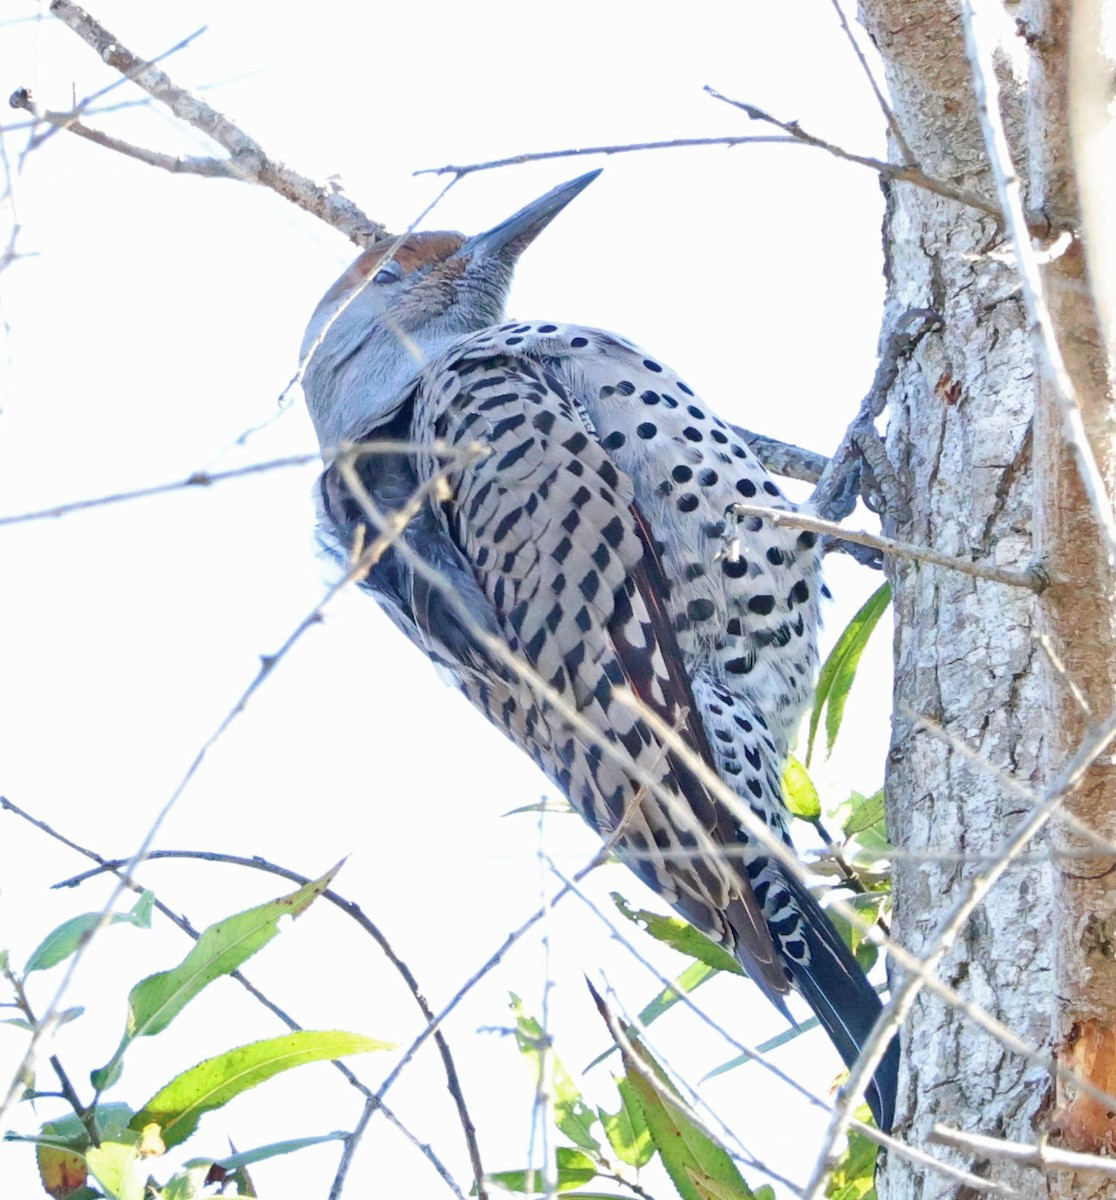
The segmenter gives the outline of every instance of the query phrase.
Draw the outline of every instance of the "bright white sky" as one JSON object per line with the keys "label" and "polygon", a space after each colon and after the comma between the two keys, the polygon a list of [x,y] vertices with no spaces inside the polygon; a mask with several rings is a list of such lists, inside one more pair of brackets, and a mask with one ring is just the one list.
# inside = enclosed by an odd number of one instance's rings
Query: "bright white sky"
{"label": "bright white sky", "polygon": [[[443,184],[414,170],[552,148],[764,131],[701,92],[707,83],[863,153],[882,153],[882,118],[827,0],[531,5],[491,2],[372,7],[343,0],[287,8],[238,2],[95,0],[91,11],[134,52],[154,56],[205,23],[209,31],[164,65],[283,159],[319,180],[335,174],[367,212],[398,230],[413,220]],[[13,169],[21,259],[1,276],[0,513],[18,512],[315,448],[300,402],[241,450],[226,450],[242,431],[274,415],[311,309],[354,251],[340,236],[263,189],[161,173],[59,133],[21,163],[25,132],[2,139]],[[206,737],[334,577],[312,539],[311,467],[0,530],[0,792],[68,836],[106,856],[129,855]],[[751,146],[536,164],[471,176],[455,187],[425,227],[486,228],[558,182],[603,163],[607,169],[526,254],[510,302],[515,316],[574,320],[619,330],[675,365],[721,416],[822,451],[831,450],[872,377],[881,293],[881,196],[875,175],[799,146]],[[364,596],[343,595],[278,668],[204,765],[157,837],[157,846],[256,854],[313,876],[348,854],[336,886],[378,921],[437,1008],[557,883],[540,866],[535,818],[500,816],[550,790],[544,779],[440,681]],[[581,978],[611,984],[634,1013],[659,987],[579,899],[566,899],[549,922],[549,959],[533,934],[470,996],[447,1026],[490,1171],[525,1166],[531,1154],[531,1082],[511,1040],[477,1028],[504,1025],[512,989],[537,1013],[550,978],[550,1028],[567,1067],[578,1072],[606,1043]],[[247,974],[307,1027],[346,1028],[406,1044],[422,1025],[413,1001],[370,940],[326,906],[315,908],[249,965]],[[187,940],[162,922],[153,933],[113,928],[89,952],[66,1003],[87,1006],[54,1047],[81,1088],[119,1038],[128,986],[186,953]],[[60,895],[47,888],[87,864],[14,817],[0,816],[0,938],[18,964],[54,923],[103,903],[103,880]],[[288,1074],[206,1120],[190,1151],[215,1153],[352,1125],[359,1098],[325,1065]],[[135,1045],[114,1097],[137,1104],[194,1060],[281,1029],[231,981],[221,980],[189,1008],[168,1035]],[[824,1120],[755,1066],[710,1081],[703,1093],[752,1153],[803,1182]],[[40,105],[61,110],[113,80],[86,45],[49,19],[0,23],[0,91],[30,85]],[[288,890],[273,878],[218,865],[152,863],[142,877],[197,926]],[[378,1119],[364,1140],[346,1195],[448,1196],[428,1164]],[[426,1053],[388,1101],[466,1184],[465,1150],[434,1054]],[[878,703],[863,686],[843,754],[819,774],[835,791],[879,786],[886,736],[883,634],[872,649]],[[713,1016],[743,1040],[762,1041],[783,1024],[749,984],[725,978],[698,994]],[[89,117],[90,123],[164,152],[207,154],[217,149],[155,107]],[[734,1052],[679,1010],[654,1028],[654,1046],[693,1081]],[[263,1197],[324,1196],[338,1152],[330,1145],[254,1169]],[[830,638],[880,580],[840,562],[831,566]],[[548,819],[545,850],[569,873],[591,858],[596,840],[571,817]],[[840,1064],[817,1032],[780,1060],[822,1095]],[[27,1148],[0,1144],[5,1195],[32,1197],[38,1188]],[[586,881],[585,893],[611,915],[610,889],[653,907],[633,876],[613,866]],[[23,1035],[0,1029],[0,1079],[8,1080]],[[685,960],[638,937],[639,949],[672,975]],[[606,1066],[584,1081],[592,1099],[614,1103]],[[352,1063],[373,1083],[396,1062],[386,1055]],[[46,1005],[54,975],[40,976],[34,1000]]]}

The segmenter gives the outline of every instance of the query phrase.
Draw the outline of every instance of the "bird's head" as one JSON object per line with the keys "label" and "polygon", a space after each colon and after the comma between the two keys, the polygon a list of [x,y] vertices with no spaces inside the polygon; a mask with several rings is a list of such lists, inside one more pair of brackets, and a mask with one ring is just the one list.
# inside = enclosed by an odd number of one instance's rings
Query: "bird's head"
{"label": "bird's head", "polygon": [[323,449],[388,416],[397,406],[405,386],[434,357],[458,338],[500,322],[518,256],[553,218],[599,174],[599,169],[557,187],[488,231],[468,238],[454,232],[421,232],[379,243],[362,254],[326,293],[311,316],[299,355],[304,365],[303,389]]}

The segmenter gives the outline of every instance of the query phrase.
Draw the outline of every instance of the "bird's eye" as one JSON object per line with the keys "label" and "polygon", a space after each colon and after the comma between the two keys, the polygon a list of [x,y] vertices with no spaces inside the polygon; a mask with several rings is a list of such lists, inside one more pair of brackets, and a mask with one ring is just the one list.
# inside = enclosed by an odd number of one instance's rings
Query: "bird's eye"
{"label": "bird's eye", "polygon": [[373,276],[373,283],[380,285],[399,282],[402,278],[402,268],[396,260],[387,260]]}

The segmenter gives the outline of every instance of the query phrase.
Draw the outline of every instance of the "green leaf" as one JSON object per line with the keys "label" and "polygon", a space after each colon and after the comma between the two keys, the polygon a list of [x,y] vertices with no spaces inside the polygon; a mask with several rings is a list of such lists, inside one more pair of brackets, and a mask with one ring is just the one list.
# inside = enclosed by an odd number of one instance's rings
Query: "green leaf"
{"label": "green leaf", "polygon": [[188,1166],[181,1171],[175,1173],[169,1181],[159,1191],[160,1200],[195,1200],[203,1194],[211,1164],[196,1166]]}
{"label": "green leaf", "polygon": [[50,969],[71,956],[93,933],[104,922],[105,926],[126,923],[146,929],[150,927],[154,897],[152,892],[145,891],[130,911],[125,913],[114,913],[104,920],[102,912],[87,913],[71,918],[50,932],[31,954],[24,969],[24,974]]}
{"label": "green leaf", "polygon": [[91,1074],[93,1086],[102,1092],[120,1077],[122,1055],[135,1037],[155,1035],[164,1030],[189,1002],[214,980],[235,970],[276,936],[280,918],[286,916],[295,919],[324,891],[340,868],[340,863],[319,879],[306,884],[293,893],[229,917],[208,927],[179,966],[147,977],[133,987],[129,996],[129,1011],[126,1030],[119,1047],[110,1062]]}
{"label": "green leaf", "polygon": [[617,1156],[626,1164],[638,1169],[645,1165],[654,1155],[655,1147],[643,1115],[643,1111],[627,1078],[616,1079],[621,1103],[619,1111],[613,1115],[600,1108],[599,1114],[611,1147]]}
{"label": "green leaf", "polygon": [[819,673],[808,731],[806,765],[810,765],[816,734],[824,709],[826,717],[827,753],[831,752],[841,725],[845,705],[859,662],[870,636],[890,602],[890,586],[885,583],[867,600],[842,633]]}
{"label": "green leaf", "polygon": [[590,1150],[599,1151],[599,1142],[591,1131],[597,1115],[585,1102],[579,1090],[552,1048],[550,1039],[537,1020],[526,1013],[518,996],[511,994],[511,1007],[516,1019],[516,1039],[520,1050],[531,1062],[536,1088],[544,1087],[553,1095],[556,1126],[577,1145]]}
{"label": "green leaf", "polygon": [[215,1163],[229,1173],[249,1165],[275,1157],[293,1153],[305,1148],[331,1141],[343,1141],[350,1135],[342,1130],[320,1135],[267,1144],[248,1151],[239,1152],[216,1160],[207,1158],[189,1160],[185,1165],[189,1167],[211,1166]]}
{"label": "green leaf", "polygon": [[854,791],[847,802],[848,814],[842,821],[842,829],[847,837],[855,836],[881,824],[885,817],[884,790],[881,788],[870,796],[866,797]]}
{"label": "green leaf", "polygon": [[[756,1049],[759,1054],[766,1054],[794,1040],[803,1034],[819,1026],[818,1020],[812,1017],[803,1021],[795,1027],[790,1028],[760,1044]],[[711,1070],[702,1078],[702,1082],[727,1072],[754,1060],[754,1055],[742,1053]]]}
{"label": "green leaf", "polygon": [[223,1106],[236,1096],[284,1071],[307,1063],[344,1057],[348,1055],[392,1048],[391,1044],[357,1034],[339,1031],[294,1031],[288,1034],[239,1047],[202,1062],[179,1075],[153,1096],[130,1121],[130,1129],[139,1130],[150,1124],[158,1125],[166,1148],[180,1144],[195,1131],[202,1115]]}
{"label": "green leaf", "polygon": [[99,1146],[87,1148],[85,1156],[89,1169],[110,1200],[144,1200],[145,1184],[138,1167],[140,1162],[138,1140],[134,1135],[130,1139],[118,1141],[103,1140]]}
{"label": "green leaf", "polygon": [[643,1111],[646,1123],[664,1166],[683,1200],[755,1200],[753,1195],[727,1152],[697,1125],[671,1085],[662,1069],[638,1039],[630,1036],[631,1053],[624,1051],[627,1079]]}
{"label": "green leaf", "polygon": [[[876,1190],[874,1184],[876,1159],[878,1151],[877,1145],[853,1129],[848,1131],[846,1147],[829,1177],[826,1193],[827,1200],[876,1200]],[[869,1106],[863,1105],[854,1115],[863,1122],[871,1121]]]}
{"label": "green leaf", "polygon": [[720,973],[720,969],[696,960],[678,976],[670,987],[664,989],[647,1005],[639,1012],[636,1024],[640,1027],[646,1027],[682,1000],[683,996],[690,994],[700,986]]}
{"label": "green leaf", "polygon": [[632,910],[622,896],[614,892],[611,896],[620,913],[655,938],[671,947],[716,969],[741,975],[745,973],[733,955],[707,937],[687,922],[677,917],[660,915],[646,910]]}
{"label": "green leaf", "polygon": [[782,780],[784,797],[787,808],[793,815],[809,822],[815,822],[820,818],[821,812],[820,798],[805,765],[791,753],[788,757],[784,767]]}
{"label": "green leaf", "polygon": [[[592,1159],[571,1147],[557,1147],[555,1175],[557,1192],[569,1192],[583,1184],[591,1182],[597,1175],[597,1169]],[[525,1170],[500,1172],[485,1176],[488,1182],[508,1191],[537,1195],[545,1193],[547,1189],[541,1171],[529,1168]]]}

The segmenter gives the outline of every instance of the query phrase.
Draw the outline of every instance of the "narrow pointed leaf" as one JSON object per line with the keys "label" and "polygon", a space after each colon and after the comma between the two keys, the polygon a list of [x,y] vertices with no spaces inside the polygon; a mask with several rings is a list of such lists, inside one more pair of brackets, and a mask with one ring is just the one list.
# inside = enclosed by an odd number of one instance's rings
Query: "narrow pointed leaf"
{"label": "narrow pointed leaf", "polygon": [[167,1148],[178,1145],[195,1131],[201,1116],[222,1106],[241,1093],[284,1071],[307,1063],[391,1048],[391,1044],[357,1034],[338,1031],[295,1031],[288,1034],[239,1047],[200,1063],[179,1075],[153,1096],[131,1120],[130,1128],[138,1130],[151,1123],[158,1125]]}
{"label": "narrow pointed leaf", "polygon": [[[756,1049],[757,1053],[765,1055],[771,1051],[791,1042],[805,1033],[820,1026],[817,1018],[811,1017],[760,1044]],[[702,1078],[701,1083],[725,1073],[754,1060],[755,1055],[744,1053],[734,1057],[710,1071]]]}
{"label": "narrow pointed leaf", "polygon": [[819,673],[809,725],[805,763],[810,765],[817,730],[824,710],[826,717],[827,753],[832,750],[841,725],[846,701],[861,657],[869,639],[890,601],[890,586],[885,583],[867,600],[842,633]]}
{"label": "narrow pointed leaf", "polygon": [[664,989],[647,1005],[638,1014],[637,1025],[645,1028],[682,1000],[683,996],[690,994],[703,984],[720,973],[720,969],[700,961],[695,961],[673,981],[672,986]]}
{"label": "narrow pointed leaf", "polygon": [[699,960],[716,969],[742,975],[743,969],[733,955],[707,937],[687,922],[677,917],[660,915],[646,910],[632,910],[622,896],[617,893],[611,893],[613,901],[622,915],[643,929],[654,938],[691,957]]}
{"label": "narrow pointed leaf", "polygon": [[[24,974],[45,970],[57,965],[74,953],[89,938],[102,922],[104,916],[99,912],[82,914],[66,921],[50,932],[31,954],[24,969]],[[153,894],[145,891],[131,910],[125,913],[114,913],[104,920],[104,925],[131,924],[145,929],[150,927]]]}
{"label": "narrow pointed leaf", "polygon": [[[667,1012],[682,1000],[683,996],[691,993],[700,986],[720,973],[719,969],[699,961],[695,961],[675,978],[672,985],[659,992],[639,1013],[636,1022],[638,1027],[645,1028]],[[589,1070],[616,1052],[617,1047],[613,1044],[589,1063],[585,1070]]]}
{"label": "narrow pointed leaf", "polygon": [[597,1115],[585,1102],[581,1093],[551,1047],[550,1039],[537,1020],[525,1012],[519,997],[511,994],[511,1007],[516,1019],[516,1039],[520,1050],[531,1063],[536,1087],[546,1082],[553,1095],[556,1126],[577,1145],[593,1151],[599,1150],[599,1142],[591,1131]]}
{"label": "narrow pointed leaf", "polygon": [[809,822],[816,822],[821,814],[820,798],[805,765],[791,753],[788,758],[783,771],[783,790],[786,806],[793,815]]}
{"label": "narrow pointed leaf", "polygon": [[234,1153],[217,1160],[209,1159],[199,1159],[189,1160],[185,1165],[189,1167],[211,1166],[216,1165],[231,1173],[243,1167],[275,1157],[297,1152],[302,1149],[332,1141],[343,1141],[349,1136],[344,1130],[336,1130],[326,1134],[271,1143],[246,1151]]}
{"label": "narrow pointed leaf", "polygon": [[108,1064],[92,1073],[94,1086],[103,1091],[119,1077],[122,1056],[132,1040],[140,1036],[153,1036],[165,1029],[190,1001],[214,980],[237,969],[278,934],[280,919],[285,916],[296,918],[324,891],[340,868],[340,863],[319,879],[306,884],[293,893],[229,917],[206,928],[178,967],[146,977],[133,987],[129,996],[129,1011],[126,1030],[120,1046]]}

